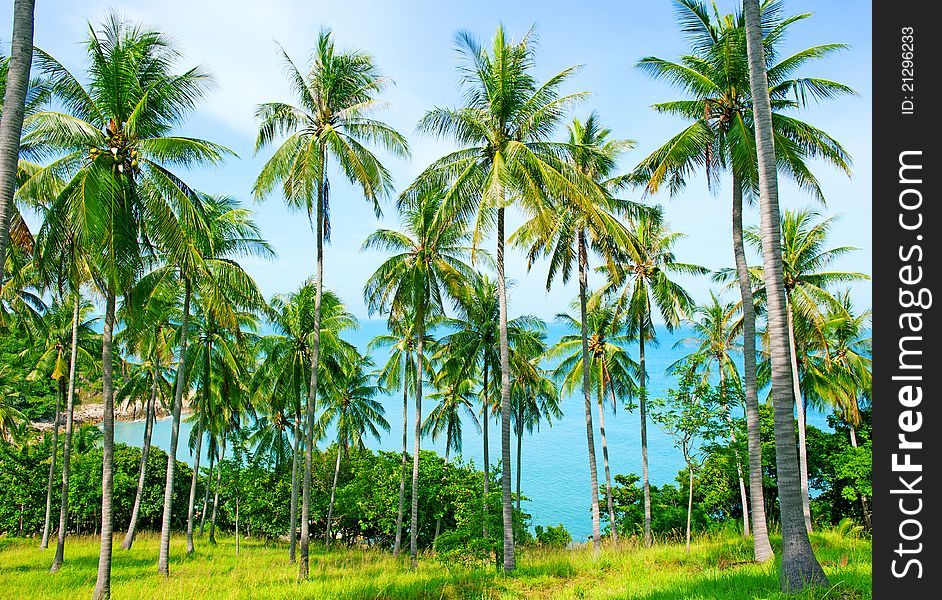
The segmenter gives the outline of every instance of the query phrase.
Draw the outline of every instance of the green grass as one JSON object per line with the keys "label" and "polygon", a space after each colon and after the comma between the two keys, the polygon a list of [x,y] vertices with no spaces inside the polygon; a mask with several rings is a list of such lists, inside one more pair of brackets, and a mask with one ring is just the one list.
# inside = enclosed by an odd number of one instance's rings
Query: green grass
{"label": "green grass", "polygon": [[[345,599],[451,598],[494,599],[527,598],[555,598],[710,599],[787,598],[779,592],[776,566],[750,563],[751,545],[732,533],[698,539],[688,557],[682,544],[662,544],[646,550],[632,543],[606,548],[597,557],[589,549],[561,550],[526,549],[518,557],[518,570],[511,576],[504,576],[493,570],[442,564],[433,557],[422,557],[418,571],[410,571],[407,558],[394,559],[389,553],[366,549],[314,550],[309,581],[296,582],[297,567],[288,563],[286,546],[243,540],[239,557],[232,538],[222,538],[216,548],[198,539],[196,555],[187,559],[183,537],[173,538],[170,579],[156,575],[157,537],[149,533],[139,537],[132,551],[114,550],[112,597],[116,599],[195,598],[219,599],[278,598]],[[0,539],[0,598],[66,599],[89,597],[95,584],[98,554],[98,538],[70,537],[66,546],[67,562],[55,576],[47,572],[55,550],[38,550],[37,540]],[[812,543],[831,581],[831,588],[815,590],[792,598],[815,599],[871,599],[871,541],[844,537],[834,531],[813,534]]]}

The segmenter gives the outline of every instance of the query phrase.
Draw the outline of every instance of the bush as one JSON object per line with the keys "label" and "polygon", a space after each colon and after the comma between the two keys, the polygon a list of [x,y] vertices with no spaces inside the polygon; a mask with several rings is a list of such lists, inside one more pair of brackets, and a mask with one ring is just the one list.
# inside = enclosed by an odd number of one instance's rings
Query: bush
{"label": "bush", "polygon": [[571,535],[561,523],[555,526],[548,526],[544,529],[540,524],[536,526],[535,531],[536,543],[541,546],[558,548],[567,547],[572,541]]}

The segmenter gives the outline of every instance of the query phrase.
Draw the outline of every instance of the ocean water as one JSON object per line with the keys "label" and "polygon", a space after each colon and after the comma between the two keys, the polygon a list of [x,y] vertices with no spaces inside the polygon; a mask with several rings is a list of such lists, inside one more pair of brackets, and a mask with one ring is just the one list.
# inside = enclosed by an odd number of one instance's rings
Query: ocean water
{"label": "ocean water", "polygon": [[[545,424],[532,435],[525,435],[522,447],[522,494],[530,500],[524,502],[523,509],[532,515],[532,525],[553,525],[562,523],[577,541],[591,537],[590,486],[583,400],[579,394],[562,400],[563,418],[550,426]],[[605,419],[611,474],[641,473],[640,424],[638,412],[629,412],[620,405],[615,413],[607,411]],[[690,351],[681,344],[690,332],[682,328],[672,333],[658,327],[659,346],[645,346],[651,398],[661,395],[674,383],[666,371],[670,365]],[[678,472],[684,466],[680,451],[674,448],[672,440],[649,419],[648,433],[650,479],[653,485],[673,483]],[[391,451],[401,451],[402,403],[401,394],[393,393],[383,402],[391,430],[378,441],[369,439],[367,447]],[[483,439],[470,423],[465,423],[462,458],[480,467],[483,463]],[[370,320],[361,322],[361,328],[349,334],[346,338],[363,352],[372,337],[386,332],[385,321]],[[141,445],[145,423],[136,421],[115,423],[115,441],[131,445]],[[153,444],[165,450],[169,447],[171,424],[168,418],[154,423]],[[192,465],[195,457],[186,444],[192,426],[185,421],[181,423],[178,458]],[[600,486],[605,486],[597,409],[593,404],[596,451]],[[488,456],[494,461],[500,457],[499,428],[492,422]],[[553,343],[569,332],[555,324],[550,324],[547,334],[548,343]],[[809,411],[808,423],[820,428],[827,428],[825,415]],[[444,440],[423,439],[422,446],[444,453]],[[516,448],[514,439],[512,446],[514,482],[516,477]],[[410,416],[409,448],[412,448],[412,416]],[[425,399],[423,403],[426,412],[431,408],[432,402]],[[381,365],[384,356],[375,356],[376,363]],[[206,465],[205,447],[200,463]],[[637,348],[629,348],[629,352],[636,357]]]}

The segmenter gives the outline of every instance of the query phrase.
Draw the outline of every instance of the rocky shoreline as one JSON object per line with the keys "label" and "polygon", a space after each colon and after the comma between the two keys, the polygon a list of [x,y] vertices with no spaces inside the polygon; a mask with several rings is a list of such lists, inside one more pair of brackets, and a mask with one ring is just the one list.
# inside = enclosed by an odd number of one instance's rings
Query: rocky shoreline
{"label": "rocky shoreline", "polygon": [[[97,424],[103,421],[104,415],[104,405],[100,402],[87,402],[75,406],[73,414],[74,427],[89,424]],[[122,421],[136,421],[144,418],[144,410],[142,404],[136,403],[130,406],[124,405],[115,407],[115,419]],[[42,432],[53,430],[55,418],[49,418],[30,422],[32,427]],[[157,406],[156,419],[166,418],[171,416],[170,410]],[[189,413],[189,399],[184,397],[182,409],[184,414]],[[66,415],[64,411],[60,416],[60,428],[66,424]]]}

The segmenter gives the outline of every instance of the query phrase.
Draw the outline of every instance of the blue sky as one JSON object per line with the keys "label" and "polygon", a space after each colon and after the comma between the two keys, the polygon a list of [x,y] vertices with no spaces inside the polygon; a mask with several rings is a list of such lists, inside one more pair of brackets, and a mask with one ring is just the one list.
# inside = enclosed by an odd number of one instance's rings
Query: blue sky
{"label": "blue sky", "polygon": [[[622,166],[627,170],[680,129],[681,121],[652,112],[650,104],[678,97],[667,84],[653,81],[633,67],[640,57],[651,55],[674,59],[685,51],[684,39],[674,23],[674,8],[669,0],[579,3],[489,1],[344,2],[167,0],[162,2],[132,0],[118,4],[93,0],[79,3],[60,1],[37,2],[35,43],[81,74],[84,58],[80,42],[86,37],[89,20],[96,25],[111,9],[173,35],[184,55],[181,67],[203,64],[216,76],[215,90],[181,128],[188,135],[208,138],[232,148],[239,156],[220,167],[188,174],[190,182],[206,192],[232,194],[253,207],[263,233],[279,254],[275,261],[245,260],[245,264],[266,295],[294,290],[313,270],[313,236],[304,215],[288,212],[277,195],[254,206],[249,190],[267,154],[253,155],[256,126],[252,113],[259,102],[291,99],[274,41],[281,43],[296,62],[305,63],[319,28],[332,28],[339,46],[368,50],[395,83],[384,95],[390,106],[379,116],[409,137],[413,160],[386,159],[399,190],[429,163],[450,149],[448,144],[415,133],[415,123],[432,105],[449,106],[459,103],[453,41],[456,30],[466,29],[487,41],[500,21],[514,38],[522,35],[534,23],[540,40],[536,66],[541,80],[571,64],[585,65],[567,89],[593,93],[573,114],[582,118],[595,109],[617,137],[638,140],[637,148],[623,156]],[[814,165],[829,202],[822,212],[841,215],[833,234],[833,245],[852,245],[862,248],[836,265],[842,269],[871,273],[871,14],[869,2],[791,0],[786,3],[788,13],[815,12],[813,17],[793,26],[785,45],[785,53],[819,43],[844,41],[852,49],[811,65],[803,73],[846,82],[859,92],[859,97],[846,97],[803,111],[802,118],[828,131],[847,148],[855,160],[852,179],[825,165]],[[357,315],[365,317],[361,285],[384,257],[358,251],[365,237],[376,228],[398,226],[394,204],[386,203],[384,216],[378,220],[354,188],[334,176],[332,187],[333,244],[327,249],[325,284],[337,291]],[[691,180],[686,191],[671,199],[664,193],[648,199],[664,205],[671,228],[689,235],[677,247],[679,259],[717,269],[732,264],[728,187],[709,193],[702,178]],[[566,308],[576,292],[574,282],[545,292],[545,265],[537,265],[529,275],[520,252],[509,254],[507,272],[516,283],[511,296],[511,314],[529,312],[547,318]],[[811,205],[813,200],[790,184],[782,185],[782,206],[797,208]],[[696,299],[705,300],[712,285],[707,277],[684,280]],[[855,284],[854,295],[859,308],[871,305],[870,283]],[[0,5],[0,23],[10,24],[12,1]],[[719,0],[720,10],[729,13],[736,3]],[[747,224],[759,222],[756,210],[747,212]],[[519,216],[511,217],[509,227],[519,223]]]}

